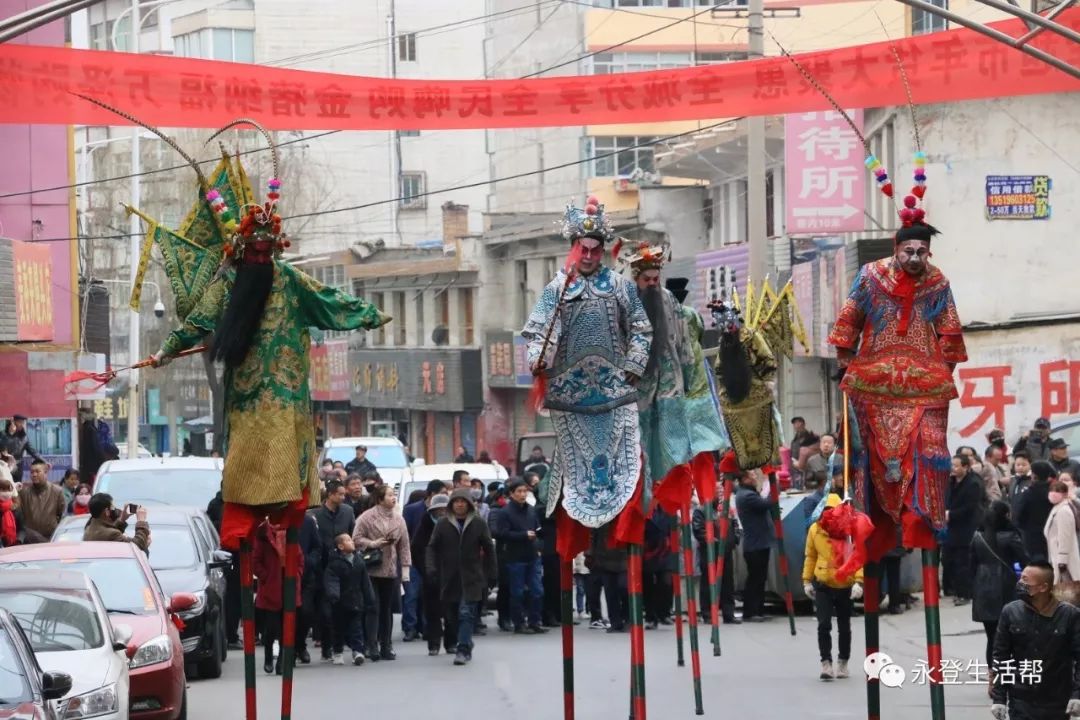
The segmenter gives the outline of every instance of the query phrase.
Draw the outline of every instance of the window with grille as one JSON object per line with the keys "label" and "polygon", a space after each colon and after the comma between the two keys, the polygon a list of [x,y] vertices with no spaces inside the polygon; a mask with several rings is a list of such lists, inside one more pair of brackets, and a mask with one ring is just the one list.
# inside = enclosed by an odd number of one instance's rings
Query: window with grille
{"label": "window with grille", "polygon": [[406,172],[401,174],[399,199],[400,207],[404,209],[422,209],[426,207],[426,199],[423,195],[426,189],[425,174],[421,172]]}
{"label": "window with grille", "polygon": [[[929,33],[946,30],[948,27],[948,22],[944,19],[932,13],[916,8],[912,8],[912,35]],[[948,9],[948,0],[927,0],[930,4],[943,9]]]}
{"label": "window with grille", "polygon": [[404,62],[416,62],[416,33],[398,34],[398,60]]}
{"label": "window with grille", "polygon": [[656,138],[633,136],[600,136],[590,138],[589,156],[593,158],[592,169],[592,177],[626,177],[633,173],[636,168],[646,172],[654,172],[654,145],[643,145],[652,141]]}

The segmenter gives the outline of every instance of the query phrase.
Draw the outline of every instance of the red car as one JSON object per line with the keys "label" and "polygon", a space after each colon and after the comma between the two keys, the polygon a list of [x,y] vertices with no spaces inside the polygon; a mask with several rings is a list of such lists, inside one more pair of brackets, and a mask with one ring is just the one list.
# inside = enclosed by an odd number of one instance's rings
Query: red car
{"label": "red car", "polygon": [[191,593],[178,593],[166,598],[143,552],[132,544],[121,542],[82,542],[15,546],[0,550],[0,567],[47,568],[82,571],[94,581],[113,625],[129,625],[133,633],[128,649],[130,672],[130,717],[134,720],[187,720],[186,685],[183,647],[174,614],[186,611],[198,601]]}

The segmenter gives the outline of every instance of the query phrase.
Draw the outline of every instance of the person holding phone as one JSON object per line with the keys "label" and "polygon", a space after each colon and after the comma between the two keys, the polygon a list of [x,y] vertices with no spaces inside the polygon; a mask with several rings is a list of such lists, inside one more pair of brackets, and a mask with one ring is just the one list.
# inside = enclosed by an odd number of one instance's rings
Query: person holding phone
{"label": "person holding phone", "polygon": [[[145,552],[149,550],[151,540],[146,508],[133,503],[126,505],[123,510],[113,507],[113,497],[106,493],[97,493],[90,498],[89,504],[90,518],[84,531],[83,541],[112,541],[133,543]],[[128,520],[133,514],[136,518],[134,538],[125,534]]]}

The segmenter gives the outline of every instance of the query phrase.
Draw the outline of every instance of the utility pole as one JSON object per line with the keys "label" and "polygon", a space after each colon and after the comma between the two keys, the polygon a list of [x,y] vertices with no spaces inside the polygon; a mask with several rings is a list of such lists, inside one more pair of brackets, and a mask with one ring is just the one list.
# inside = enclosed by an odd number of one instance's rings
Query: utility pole
{"label": "utility pole", "polygon": [[[391,130],[390,172],[392,186],[390,197],[395,198],[402,194],[402,162],[400,130]],[[387,28],[389,48],[389,65],[391,78],[397,79],[397,65],[398,39],[396,35],[396,13],[395,0],[390,1],[390,12],[387,18]],[[396,200],[390,203],[392,233],[397,240],[398,246],[402,244],[399,222],[401,200]]]}
{"label": "utility pole", "polygon": [[[766,234],[766,185],[765,146],[765,117],[754,116],[747,119],[748,137],[747,226],[749,249],[749,275],[755,286],[760,287],[767,273],[768,245]],[[750,61],[764,57],[763,0],[748,0],[748,53]]]}
{"label": "utility pole", "polygon": [[[129,458],[137,458],[139,442],[139,388],[140,370],[132,369],[129,378],[128,406],[127,452]],[[130,160],[132,180],[131,205],[137,208],[141,203],[141,168],[140,143],[141,127],[132,125],[131,156]],[[133,288],[137,278],[140,253],[141,226],[139,217],[133,212],[130,216],[130,278]],[[140,312],[134,309],[129,309],[129,359],[131,365],[140,361]],[[131,0],[130,35],[130,52],[139,53],[140,13],[139,0]]]}

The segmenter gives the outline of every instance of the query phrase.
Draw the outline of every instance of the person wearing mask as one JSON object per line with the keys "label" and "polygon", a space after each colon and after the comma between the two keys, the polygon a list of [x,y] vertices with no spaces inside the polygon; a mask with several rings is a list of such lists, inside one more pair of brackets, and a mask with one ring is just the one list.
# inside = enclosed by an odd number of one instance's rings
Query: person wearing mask
{"label": "person wearing mask", "polygon": [[1013,507],[1013,515],[1014,521],[1022,536],[1027,556],[1032,561],[1048,562],[1048,551],[1044,528],[1053,506],[1049,499],[1050,483],[1057,478],[1057,473],[1048,461],[1037,461],[1031,465],[1033,479],[1018,497]]}
{"label": "person wearing mask", "polygon": [[345,504],[353,510],[354,518],[359,516],[367,508],[364,503],[365,491],[363,483],[363,477],[359,474],[354,473],[347,475],[344,483],[346,490],[346,495]]}
{"label": "person wearing mask", "polygon": [[[264,649],[264,672],[282,674],[283,653],[279,653],[275,664],[273,653],[273,646],[275,641],[284,647],[283,624],[283,581],[285,557],[285,529],[279,525],[273,524],[267,518],[256,530],[253,543],[252,562],[253,573],[258,579],[258,588],[255,599],[255,608],[261,615],[262,642]],[[295,588],[297,612],[302,612],[302,588],[298,583]],[[304,557],[300,554],[298,573],[302,576]]]}
{"label": "person wearing mask", "polygon": [[335,539],[335,548],[330,556],[323,577],[325,598],[329,606],[332,620],[332,664],[344,665],[343,651],[346,644],[352,650],[352,664],[359,666],[365,662],[365,638],[375,638],[377,634],[377,603],[364,559],[357,551],[352,536],[348,533],[341,533]]}
{"label": "person wearing mask", "polygon": [[377,466],[367,458],[367,447],[359,444],[355,449],[355,458],[344,466],[347,474],[355,474],[363,476],[370,472],[377,471]]}
{"label": "person wearing mask", "polygon": [[1059,478],[1050,483],[1048,498],[1052,508],[1044,527],[1049,561],[1055,572],[1054,584],[1080,580],[1080,545],[1077,540],[1076,517],[1069,499],[1069,486]]}
{"label": "person wearing mask", "polygon": [[538,445],[532,448],[530,456],[526,462],[522,473],[534,472],[542,479],[547,475],[550,470],[550,464],[546,458],[542,447]]}
{"label": "person wearing mask", "polygon": [[374,639],[370,638],[367,647],[369,659],[391,661],[397,659],[392,647],[393,614],[396,604],[400,602],[399,583],[408,581],[412,561],[409,537],[404,519],[395,510],[397,499],[394,489],[386,485],[377,485],[372,494],[374,506],[363,513],[356,522],[353,532],[354,543],[363,551],[381,550],[382,561],[369,569],[376,598],[378,611],[377,636],[379,650],[376,654]]}
{"label": "person wearing mask", "polygon": [[440,599],[440,587],[436,579],[427,576],[425,562],[419,562],[420,558],[426,559],[426,551],[436,524],[448,512],[449,494],[439,493],[431,497],[425,513],[410,539],[411,553],[419,560],[413,565],[419,572],[423,589],[421,606],[424,618],[424,637],[427,642],[429,656],[439,655],[440,643],[444,642],[447,655],[456,653],[456,638],[444,633],[443,612]]}
{"label": "person wearing mask", "polygon": [[489,589],[494,586],[496,577],[495,548],[488,526],[478,515],[470,490],[460,487],[451,494],[448,513],[437,522],[425,551],[425,573],[438,586],[447,639],[456,638],[454,665],[461,666],[471,661],[473,648],[472,636],[475,623],[479,620],[478,610]]}
{"label": "person wearing mask", "polygon": [[827,487],[831,482],[830,459],[836,449],[836,437],[830,433],[825,433],[820,436],[818,443],[818,452],[811,455],[804,461],[802,469],[804,486],[808,488]]}
{"label": "person wearing mask", "polygon": [[[851,647],[851,619],[854,601],[862,597],[862,567],[842,578],[837,572],[846,561],[837,550],[848,552],[847,546],[850,542],[850,528],[842,527],[842,523],[834,521],[834,514],[829,510],[841,504],[841,494],[830,492],[826,499],[826,510],[808,531],[805,548],[805,559],[802,574],[805,594],[814,602],[817,624],[817,635],[821,666],[820,679],[826,681],[848,678]],[[835,674],[832,659],[832,642],[831,633],[833,616],[837,620],[838,650]]]}
{"label": "person wearing mask", "polygon": [[26,529],[35,531],[47,540],[51,537],[66,510],[63,492],[59,486],[49,482],[47,475],[49,465],[43,461],[37,459],[31,464],[30,471],[31,484],[20,489],[20,504]]}
{"label": "person wearing mask", "polygon": [[1050,457],[1049,439],[1050,431],[1050,423],[1048,418],[1040,417],[1035,421],[1033,429],[1019,439],[1014,448],[1014,457],[1017,452],[1025,451],[1031,462],[1040,461],[1048,461]]}
{"label": "person wearing mask", "polygon": [[772,518],[770,514],[775,504],[770,498],[763,497],[756,486],[754,475],[746,470],[740,477],[735,499],[738,517],[742,527],[742,552],[747,568],[747,576],[744,589],[743,620],[750,622],[765,622],[768,618],[764,614],[764,600],[770,552],[774,542]]}
{"label": "person wearing mask", "polygon": [[963,605],[971,600],[973,578],[970,563],[970,549],[973,536],[980,523],[984,492],[982,478],[971,470],[971,458],[966,455],[956,455],[952,460],[950,489],[947,495],[946,508],[947,533],[943,548],[944,558],[943,578],[949,578],[942,583],[954,594],[954,605]]}
{"label": "person wearing mask", "polygon": [[[502,510],[496,525],[496,534],[505,550],[507,575],[509,580],[510,602],[510,614],[515,633],[522,634],[527,633],[540,634],[548,632],[542,625],[541,611],[543,598],[542,567],[537,540],[541,531],[541,525],[535,509],[526,501],[529,491],[524,482],[515,479],[509,484],[510,502]],[[526,612],[525,599],[528,594],[528,604]]]}
{"label": "person wearing mask", "polygon": [[1003,451],[999,446],[991,444],[986,449],[984,453],[984,460],[981,473],[984,486],[984,497],[987,503],[1001,499],[1007,476],[1007,467],[1004,463]]}
{"label": "person wearing mask", "polygon": [[92,491],[89,485],[85,484],[79,484],[76,489],[70,502],[67,508],[67,514],[72,515],[85,515],[89,514],[89,500],[92,495]]}
{"label": "person wearing mask", "polygon": [[975,535],[970,548],[971,564],[974,570],[972,621],[983,624],[986,635],[986,657],[987,667],[991,667],[993,645],[1003,607],[1016,599],[1015,590],[1017,577],[1013,566],[1023,567],[1028,563],[1020,534],[1011,522],[1009,505],[1002,501],[993,501],[989,507],[981,528]]}
{"label": "person wearing mask", "polygon": [[69,508],[75,496],[76,491],[80,485],[80,478],[79,471],[74,468],[68,468],[65,472],[60,485],[65,498],[65,503]]}
{"label": "person wearing mask", "polygon": [[484,501],[484,485],[482,480],[478,478],[471,478],[470,483],[470,490],[471,498],[481,518],[488,523],[490,509]]}
{"label": "person wearing mask", "polygon": [[[1007,604],[1002,611],[993,649],[993,672],[995,676],[990,688],[992,716],[997,720],[1059,720],[1080,715],[1080,610],[1070,604],[1059,602],[1052,593],[1054,570],[1047,562],[1033,561],[1024,568],[1016,585],[1017,600]],[[1020,672],[1025,667],[1040,667],[1040,672]]]}
{"label": "person wearing mask", "polygon": [[85,528],[83,536],[83,541],[108,541],[132,543],[147,553],[151,544],[150,527],[147,521],[147,508],[140,506],[135,511],[136,522],[134,536],[129,538],[125,533],[128,518],[132,516],[127,505],[122,510],[113,507],[113,497],[106,493],[97,493],[91,497],[88,505],[90,518]]}
{"label": "person wearing mask", "polygon": [[1080,462],[1070,458],[1067,441],[1063,438],[1053,438],[1049,443],[1050,464],[1058,473],[1067,472],[1073,477],[1080,477]]}
{"label": "person wearing mask", "polygon": [[423,598],[424,594],[422,550],[415,547],[414,539],[423,518],[427,513],[433,498],[447,493],[444,483],[438,479],[429,482],[422,498],[405,506],[402,511],[410,541],[413,545],[411,549],[417,560],[410,568],[410,578],[405,590],[405,595],[402,602],[402,610],[401,625],[404,642],[413,642],[423,631]]}
{"label": "person wearing mask", "polygon": [[1031,473],[1031,461],[1026,451],[1014,451],[1013,458],[1013,475],[1006,480],[1006,491],[1002,499],[1009,502],[1013,517],[1015,517],[1017,499],[1030,483],[1032,478]]}
{"label": "person wearing mask", "polygon": [[10,472],[4,473],[0,470],[0,548],[14,546],[21,543],[24,537],[24,530],[21,511],[18,505],[18,495],[15,489],[15,484],[10,476]]}
{"label": "person wearing mask", "polygon": [[457,449],[457,453],[454,462],[457,463],[470,464],[475,462],[473,457],[464,446],[459,446]]}
{"label": "person wearing mask", "polygon": [[22,462],[25,455],[30,455],[33,461],[47,466],[48,464],[32,446],[26,432],[27,416],[16,414],[6,424],[4,433],[0,437],[0,451],[9,454],[14,461],[14,468],[12,469],[13,481],[17,483],[22,482]]}

